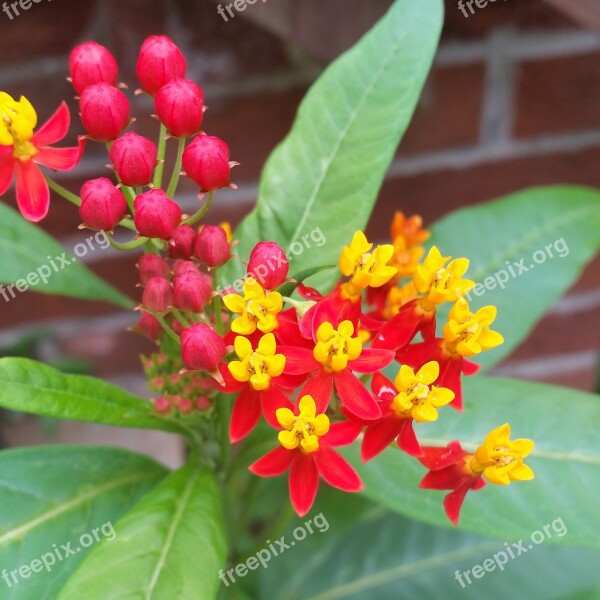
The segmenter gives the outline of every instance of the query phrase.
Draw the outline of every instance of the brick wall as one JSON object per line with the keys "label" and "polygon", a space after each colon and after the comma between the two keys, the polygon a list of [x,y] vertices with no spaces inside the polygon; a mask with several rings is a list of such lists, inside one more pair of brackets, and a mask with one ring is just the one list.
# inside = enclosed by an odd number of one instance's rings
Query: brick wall
{"label": "brick wall", "polygon": [[[392,211],[420,212],[429,223],[457,207],[473,204],[532,185],[565,182],[600,186],[600,35],[582,28],[541,0],[511,0],[491,5],[465,20],[454,0],[448,0],[446,22],[441,47],[413,122],[393,164],[370,225],[370,235],[383,238]],[[139,43],[150,33],[166,32],[180,44],[189,58],[191,76],[203,84],[210,109],[205,118],[205,130],[229,140],[233,158],[243,163],[234,176],[240,190],[222,194],[210,220],[238,222],[254,203],[259,170],[271,150],[289,129],[301,96],[327,62],[360,36],[391,2],[379,0],[353,12],[356,0],[326,3],[305,0],[261,2],[226,24],[210,0],[88,1],[58,0],[36,5],[11,21],[0,12],[0,88],[14,95],[26,94],[39,109],[41,120],[47,117],[62,98],[72,96],[66,77],[66,56],[72,44],[92,38],[111,47],[122,66],[121,78],[134,85],[133,68]],[[8,304],[0,304],[0,346],[6,346],[43,327],[49,337],[40,347],[41,358],[61,353],[85,357],[93,363],[95,373],[143,391],[136,354],[151,349],[144,340],[124,330],[136,317],[102,304],[25,294]],[[589,390],[594,388],[600,332],[600,261],[594,261],[577,284],[536,329],[530,338],[496,371],[501,374],[558,383]],[[134,258],[107,249],[87,256],[88,266],[129,295],[136,295]],[[77,212],[56,198],[44,227],[70,248],[79,240]],[[77,190],[85,178],[105,174],[106,154],[92,152],[76,175],[61,176],[61,184]],[[138,124],[154,137],[155,123],[149,119]],[[148,107],[147,99],[136,98],[133,107]],[[186,201],[191,207],[195,196],[190,185]],[[75,115],[77,103],[69,102]],[[10,192],[5,201],[14,202]]]}

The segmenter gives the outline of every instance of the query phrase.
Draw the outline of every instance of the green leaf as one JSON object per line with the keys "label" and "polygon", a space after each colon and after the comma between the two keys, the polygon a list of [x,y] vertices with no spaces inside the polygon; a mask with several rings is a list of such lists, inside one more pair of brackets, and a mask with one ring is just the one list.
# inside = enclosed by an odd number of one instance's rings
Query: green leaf
{"label": "green leaf", "polygon": [[[281,244],[299,270],[337,262],[342,246],[350,241],[355,231],[365,226],[399,141],[407,128],[435,54],[443,19],[443,3],[439,0],[396,0],[385,17],[360,41],[331,65],[313,86],[303,101],[290,134],[275,150],[268,161],[261,179],[257,206],[236,231],[235,238],[240,240],[239,252],[240,260],[232,261],[221,270],[221,281],[224,287],[245,274],[241,260],[247,260],[251,249],[260,240],[271,240]],[[333,285],[338,275],[328,272],[315,278],[325,285]]]}
{"label": "green leaf", "polygon": [[[0,566],[9,572],[8,581],[0,579],[0,596],[5,600],[39,600],[55,598],[65,581],[91,549],[89,536],[93,536],[92,545],[111,545],[116,523],[140,498],[166,475],[166,469],[144,456],[116,448],[76,446],[47,446],[4,451],[0,453]],[[31,572],[24,578],[17,574],[17,584],[10,572],[41,558],[44,554],[50,571]],[[62,549],[70,543],[74,554]],[[34,563],[34,569],[39,570],[39,563]]]}
{"label": "green leaf", "polygon": [[218,572],[225,564],[226,542],[218,488],[213,473],[208,470],[199,470],[188,465],[171,475],[145,498],[115,526],[117,537],[111,544],[97,546],[80,568],[67,583],[59,596],[59,600],[80,600],[84,589],[86,600],[107,600],[119,598],[142,598],[146,600],[190,600],[195,599],[210,600],[216,597],[220,584]]}
{"label": "green leaf", "polygon": [[293,281],[284,284],[278,288],[278,291],[282,296],[287,297],[291,296],[300,284],[304,283],[307,279],[323,271],[336,268],[336,265],[325,265],[327,266],[314,267],[305,270],[295,275],[290,277]]}
{"label": "green leaf", "polygon": [[[494,304],[498,309],[498,316],[493,326],[506,338],[504,344],[475,358],[486,368],[495,364],[510,353],[528,334],[538,320],[577,279],[582,270],[600,249],[600,192],[591,188],[562,185],[527,189],[499,200],[459,210],[442,219],[432,227],[432,243],[438,245],[443,255],[466,256],[471,262],[467,277],[483,285],[477,289],[480,296],[471,291],[472,307]],[[497,284],[501,279],[503,288]]]}
{"label": "green leaf", "polygon": [[[479,491],[469,492],[461,511],[460,528],[509,540],[529,537],[532,532],[557,519],[563,520],[568,532],[562,536],[554,536],[547,542],[575,546],[600,548],[600,514],[596,509],[596,500],[600,495],[600,440],[597,433],[600,428],[600,406],[597,396],[565,388],[483,376],[465,379],[465,410],[463,414],[449,409],[441,409],[439,422],[414,426],[421,446],[443,446],[457,438],[466,451],[475,451],[490,430],[508,421],[512,428],[511,438],[528,438],[535,441],[535,448],[526,462],[536,472],[534,481],[514,482],[507,487],[489,484]],[[360,461],[358,447],[345,450],[363,478],[367,496],[385,506],[419,520],[452,527],[444,514],[442,503],[445,492],[418,489],[418,483],[427,471],[419,462],[396,449],[391,448],[364,466]]]}
{"label": "green leaf", "polygon": [[122,427],[161,429],[166,431],[181,432],[181,428],[175,423],[155,415],[152,402],[134,395],[116,386],[89,376],[63,374],[55,369],[33,360],[21,358],[1,358],[0,363],[0,406],[8,409],[62,419],[89,422]]}
{"label": "green leaf", "polygon": [[[251,596],[257,600],[388,600],[392,598],[438,598],[462,600],[517,598],[554,599],[573,590],[582,589],[598,580],[596,567],[600,554],[596,551],[554,547],[542,544],[522,555],[506,561],[501,572],[493,556],[506,550],[503,541],[486,538],[458,531],[451,531],[408,520],[397,515],[383,515],[347,531],[339,532],[333,529],[324,534],[312,534],[271,561],[268,569],[261,569],[254,574],[258,590]],[[471,574],[474,565],[480,565],[481,570],[477,569],[478,579]],[[286,536],[286,544],[294,539],[291,529]],[[489,573],[481,566],[487,559]],[[456,575],[457,570],[463,582],[463,588]],[[503,563],[505,558],[498,554],[498,562]],[[469,569],[468,579],[461,574]]]}
{"label": "green leaf", "polygon": [[[0,253],[5,259],[0,262],[0,282],[6,284],[15,284],[20,280],[27,280],[28,275],[35,285],[28,284],[28,288],[33,291],[48,294],[56,294],[90,300],[100,300],[131,309],[133,305],[131,300],[95,275],[57,242],[40,228],[27,221],[16,211],[4,204],[0,203]],[[92,234],[82,239],[83,247],[92,252],[85,239],[93,238],[90,242],[95,252],[102,252],[103,239],[98,243]],[[17,298],[19,291],[14,288],[12,293],[6,288],[4,301],[14,299],[13,292]],[[83,250],[73,250],[83,255]]]}

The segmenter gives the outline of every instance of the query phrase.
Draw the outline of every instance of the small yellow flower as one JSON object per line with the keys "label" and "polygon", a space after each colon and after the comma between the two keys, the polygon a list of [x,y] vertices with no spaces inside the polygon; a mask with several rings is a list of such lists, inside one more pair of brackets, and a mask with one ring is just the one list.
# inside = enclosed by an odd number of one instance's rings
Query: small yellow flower
{"label": "small yellow flower", "polygon": [[242,336],[236,336],[234,343],[234,348],[239,360],[230,362],[227,367],[235,380],[241,382],[249,382],[254,390],[261,391],[269,388],[272,378],[281,375],[285,367],[286,360],[284,354],[276,354],[276,341],[273,333],[268,333],[261,338],[255,351],[249,340]]}
{"label": "small yellow flower", "polygon": [[369,242],[362,231],[356,231],[350,246],[345,246],[340,256],[339,267],[344,276],[351,277],[350,284],[356,288],[363,289],[370,287],[381,287],[397,274],[397,268],[388,265],[394,253],[394,247],[390,245],[379,245],[371,252],[373,244]]}
{"label": "small yellow flower", "polygon": [[389,291],[386,298],[386,305],[383,312],[383,315],[385,319],[389,320],[399,312],[401,307],[417,297],[416,289],[413,282],[411,281],[401,287],[392,287]]}
{"label": "small yellow flower", "polygon": [[349,360],[354,360],[359,357],[362,351],[362,343],[358,337],[353,337],[354,333],[354,327],[351,321],[347,320],[342,322],[336,330],[331,323],[327,322],[321,324],[317,331],[317,342],[313,351],[314,358],[320,363],[324,365],[327,370],[338,372],[342,371],[347,368]]}
{"label": "small yellow flower", "polygon": [[413,279],[417,292],[425,295],[425,299],[435,305],[445,302],[455,302],[462,297],[475,285],[473,281],[462,279],[468,268],[470,262],[465,258],[460,258],[453,260],[446,266],[451,257],[443,257],[437,247],[433,246],[429,252],[423,264],[417,267]]}
{"label": "small yellow flower", "polygon": [[412,247],[419,246],[430,237],[430,232],[422,228],[423,221],[421,216],[415,215],[407,218],[402,211],[397,211],[395,214],[391,224],[391,239],[395,241],[400,237],[404,239],[407,247]]}
{"label": "small yellow flower", "polygon": [[292,451],[300,446],[301,450],[306,453],[315,452],[319,447],[319,437],[328,433],[330,425],[329,418],[324,414],[316,415],[316,405],[314,399],[309,395],[304,395],[299,402],[300,415],[295,415],[289,408],[281,408],[276,411],[276,418],[284,430],[278,434],[278,440],[283,447]]}
{"label": "small yellow flower", "polygon": [[230,244],[230,246],[233,239],[233,234],[232,230],[231,225],[228,221],[224,221],[220,223],[220,226],[225,232],[228,244]]}
{"label": "small yellow flower", "polygon": [[227,294],[223,299],[225,306],[232,312],[241,316],[233,320],[231,327],[232,331],[238,334],[247,335],[254,333],[257,329],[264,333],[269,333],[276,329],[278,323],[277,318],[283,307],[282,295],[277,292],[271,292],[267,294],[260,284],[252,278],[247,278],[244,283],[243,290],[243,297],[237,294]]}
{"label": "small yellow flower", "polygon": [[460,298],[453,306],[449,312],[448,321],[443,328],[443,336],[446,341],[446,348],[450,351],[465,357],[476,355],[485,350],[493,348],[503,343],[504,339],[500,333],[493,331],[488,328],[496,318],[497,310],[494,306],[483,307],[475,313],[471,313],[468,302],[464,298]]}
{"label": "small yellow flower", "polygon": [[494,484],[507,485],[512,481],[530,480],[534,478],[534,473],[531,468],[524,464],[523,459],[530,454],[534,446],[534,442],[528,439],[518,439],[510,442],[510,425],[507,423],[490,432],[486,437],[484,442],[476,451],[470,464],[471,470],[475,473],[483,473],[484,477]]}
{"label": "small yellow flower", "polygon": [[14,100],[10,95],[4,92],[0,92],[0,145],[7,146],[14,146],[14,151],[13,153],[16,158],[28,159],[38,151],[36,149],[30,141],[34,134],[34,130],[37,124],[37,115],[35,109],[25,97],[21,96],[19,101]]}
{"label": "small yellow flower", "polygon": [[449,389],[432,385],[439,375],[439,364],[435,361],[430,361],[421,367],[416,374],[410,366],[402,365],[395,380],[395,385],[399,393],[394,399],[391,406],[399,417],[407,418],[411,417],[418,422],[431,422],[437,420],[439,414],[436,409],[448,404],[455,398],[454,392]]}

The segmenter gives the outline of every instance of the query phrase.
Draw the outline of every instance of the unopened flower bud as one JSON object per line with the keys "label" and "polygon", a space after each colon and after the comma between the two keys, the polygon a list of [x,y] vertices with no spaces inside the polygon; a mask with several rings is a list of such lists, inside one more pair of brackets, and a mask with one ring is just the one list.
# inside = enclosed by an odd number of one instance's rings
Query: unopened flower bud
{"label": "unopened flower bud", "polygon": [[128,132],[113,142],[109,153],[111,161],[122,183],[128,186],[144,186],[151,182],[157,159],[157,147],[152,141],[133,132]]}
{"label": "unopened flower bud", "polygon": [[165,279],[161,277],[154,277],[149,280],[144,289],[142,300],[142,306],[149,311],[154,313],[163,314],[169,311],[173,306],[173,289],[171,284]]}
{"label": "unopened flower bud", "polygon": [[104,82],[113,86],[117,84],[118,70],[117,61],[108,49],[98,43],[91,41],[76,46],[71,52],[69,58],[69,69],[73,87],[78,94],[82,93],[86,87],[99,83]]}
{"label": "unopened flower bud", "polygon": [[194,253],[197,258],[209,267],[217,267],[228,261],[230,257],[230,248],[225,231],[219,226],[206,225],[199,231],[195,242]]}
{"label": "unopened flower bud", "polygon": [[211,289],[201,277],[192,273],[185,273],[174,277],[173,283],[174,293],[174,303],[175,307],[183,311],[200,312],[210,299],[211,295]]}
{"label": "unopened flower bud", "polygon": [[154,407],[157,413],[162,414],[168,414],[171,410],[171,402],[168,398],[164,397],[160,397],[154,401]]}
{"label": "unopened flower bud", "polygon": [[230,186],[231,164],[229,160],[230,154],[228,145],[222,140],[214,136],[198,135],[183,152],[183,168],[187,176],[195,182],[203,191],[208,192]]}
{"label": "unopened flower bud", "polygon": [[212,402],[211,399],[206,396],[200,396],[196,401],[196,408],[200,411],[204,412],[208,410],[212,406]]}
{"label": "unopened flower bud", "polygon": [[91,138],[104,142],[116,140],[127,125],[130,117],[130,105],[125,95],[118,89],[107,83],[103,82],[86,87],[81,95],[80,102],[80,108],[82,124]]}
{"label": "unopened flower bud", "polygon": [[177,137],[188,137],[198,132],[203,119],[204,97],[202,89],[193,81],[181,79],[175,79],[162,87],[155,97],[155,104],[156,112],[161,122],[165,125],[172,136]]}
{"label": "unopened flower bud", "polygon": [[175,258],[187,260],[193,255],[195,238],[197,234],[191,226],[185,224],[180,226],[175,230],[169,243],[169,255],[171,258]]}
{"label": "unopened flower bud", "polygon": [[143,313],[138,324],[131,329],[149,338],[150,340],[157,341],[162,337],[163,331],[161,324],[154,316],[148,313]]}
{"label": "unopened flower bud", "polygon": [[202,276],[200,270],[196,264],[189,260],[180,260],[175,262],[174,269],[173,269],[175,277],[184,274],[188,273],[192,273],[198,276]]}
{"label": "unopened flower bud", "polygon": [[126,199],[121,191],[107,178],[97,178],[84,183],[80,191],[81,201],[79,213],[83,222],[87,227],[98,230],[111,231],[125,216],[127,209]]}
{"label": "unopened flower bud", "polygon": [[284,251],[279,245],[274,242],[259,242],[251,252],[248,264],[248,275],[258,281],[264,289],[273,290],[283,283],[288,274],[289,268],[289,263]]}
{"label": "unopened flower bud", "polygon": [[167,196],[165,192],[159,189],[153,189],[137,196],[134,202],[134,207],[135,213],[134,220],[136,227],[141,235],[151,238],[157,238],[169,240],[180,223],[182,215],[180,207],[172,200]]}
{"label": "unopened flower bud", "polygon": [[140,259],[138,263],[138,267],[140,275],[140,281],[144,286],[152,277],[161,277],[165,279],[169,279],[170,273],[170,265],[161,257],[154,254],[145,254]]}
{"label": "unopened flower bud", "polygon": [[177,406],[179,410],[183,414],[187,414],[191,413],[194,409],[194,403],[190,399],[186,398],[180,398],[177,402]]}
{"label": "unopened flower bud", "polygon": [[171,39],[166,36],[158,36],[154,35],[147,38],[142,44],[136,67],[137,76],[145,92],[153,96],[166,84],[173,79],[185,77],[187,67],[185,58],[180,50]]}
{"label": "unopened flower bud", "polygon": [[225,355],[225,343],[222,337],[217,334],[214,330],[204,323],[200,323],[184,330],[181,335],[182,354],[182,358],[187,367],[192,370],[202,370],[211,371],[215,370]]}

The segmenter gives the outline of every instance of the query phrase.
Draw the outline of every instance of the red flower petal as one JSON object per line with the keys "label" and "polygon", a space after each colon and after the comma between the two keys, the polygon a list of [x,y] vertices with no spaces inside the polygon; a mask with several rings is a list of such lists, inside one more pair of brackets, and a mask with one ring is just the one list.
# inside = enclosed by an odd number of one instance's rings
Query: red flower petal
{"label": "red flower petal", "polygon": [[361,448],[361,455],[363,462],[367,462],[375,457],[386,449],[400,433],[403,426],[404,419],[398,419],[393,413],[368,426],[363,437]]}
{"label": "red flower petal", "polygon": [[416,301],[411,301],[402,307],[399,313],[393,317],[383,327],[374,339],[372,346],[374,348],[383,348],[396,351],[404,349],[412,340],[421,327],[424,325],[425,318],[423,314],[415,312]]}
{"label": "red flower petal", "polygon": [[16,171],[16,193],[18,206],[21,213],[25,219],[33,222],[37,222],[43,219],[47,214],[49,207],[50,194],[48,186],[40,169],[31,159],[26,161],[15,161]]}
{"label": "red flower petal", "polygon": [[311,395],[315,401],[317,414],[324,413],[328,406],[330,401],[333,389],[333,377],[323,371],[319,371],[310,378],[299,393],[298,398],[301,398],[305,395]]}
{"label": "red flower petal", "polygon": [[268,389],[260,392],[261,407],[264,417],[271,426],[277,429],[282,429],[276,417],[276,410],[285,407],[293,411],[294,405],[289,399],[280,389],[273,385]]}
{"label": "red flower petal", "polygon": [[251,432],[259,421],[261,414],[261,404],[259,396],[254,390],[247,388],[241,391],[234,404],[230,424],[229,433],[231,442],[235,443],[241,440]]}
{"label": "red flower petal", "polygon": [[422,450],[414,432],[413,425],[413,418],[409,419],[403,419],[402,427],[397,440],[399,447],[408,454],[415,457],[423,456],[423,450]]}
{"label": "red flower petal", "polygon": [[332,486],[347,492],[357,492],[363,490],[364,486],[359,476],[350,464],[340,455],[325,444],[321,444],[318,450],[313,454],[314,458],[314,462],[320,474],[327,483]]}
{"label": "red flower petal", "polygon": [[319,480],[319,473],[313,459],[315,453],[307,454],[298,451],[292,464],[289,476],[289,489],[291,502],[297,514],[301,517],[305,516],[310,510],[314,502],[318,490]]}
{"label": "red flower petal", "polygon": [[449,388],[454,392],[455,396],[453,400],[448,405],[461,413],[463,410],[462,389],[461,376],[463,368],[463,363],[464,359],[461,357],[445,359],[445,362],[440,363],[440,374],[436,382],[437,386]]}
{"label": "red flower petal", "polygon": [[452,490],[456,489],[472,478],[467,474],[462,471],[456,465],[452,465],[440,470],[430,471],[425,475],[419,484],[419,487],[423,489],[444,490]]}
{"label": "red flower petal", "polygon": [[462,371],[466,376],[474,375],[480,370],[481,366],[468,360],[463,358]]}
{"label": "red flower petal", "polygon": [[241,390],[241,389],[249,387],[248,382],[239,382],[233,378],[227,366],[227,363],[221,363],[218,368],[219,371],[225,383],[224,385],[217,385],[218,388],[225,393],[235,393]]}
{"label": "red flower petal", "polygon": [[466,483],[455,490],[446,495],[443,502],[446,514],[451,522],[456,526],[458,525],[461,508],[467,493],[471,487],[468,482]]}
{"label": "red flower petal", "polygon": [[334,374],[333,378],[336,390],[345,408],[357,417],[361,419],[372,420],[381,418],[382,412],[378,403],[364,385],[347,369]]}
{"label": "red flower petal", "polygon": [[286,472],[291,465],[296,455],[294,451],[290,451],[281,446],[279,446],[268,453],[249,466],[249,471],[258,476],[269,477],[278,476]]}
{"label": "red flower petal", "polygon": [[31,141],[35,147],[47,146],[55,143],[63,139],[67,134],[70,124],[70,114],[66,103],[63,101],[59,107],[55,112],[34,135]]}
{"label": "red flower petal", "polygon": [[329,431],[325,438],[327,445],[335,447],[348,445],[354,442],[362,430],[364,425],[362,421],[354,419],[353,419],[331,424]]}
{"label": "red flower petal", "polygon": [[309,373],[319,367],[320,365],[314,358],[312,351],[306,348],[287,346],[277,346],[277,352],[285,355],[286,359],[285,367],[284,371],[286,374],[297,375]]}
{"label": "red flower petal", "polygon": [[43,147],[38,148],[38,152],[32,159],[37,163],[43,165],[57,171],[66,171],[74,168],[80,161],[86,142],[85,137],[80,137],[78,147],[60,148]]}
{"label": "red flower petal", "polygon": [[379,401],[390,402],[398,395],[398,391],[393,383],[381,373],[375,373],[371,382],[371,388],[374,395]]}
{"label": "red flower petal", "polygon": [[0,196],[4,194],[8,189],[12,181],[14,175],[15,165],[15,160],[11,153],[0,160]]}
{"label": "red flower petal", "polygon": [[458,441],[452,441],[445,447],[422,447],[423,455],[418,459],[423,465],[432,470],[439,470],[454,464],[458,464],[464,457],[467,453],[462,448]]}
{"label": "red flower petal", "polygon": [[303,298],[307,300],[314,301],[319,301],[323,298],[322,294],[315,289],[304,285],[304,284],[300,283],[297,288],[298,294]]}
{"label": "red flower petal", "polygon": [[363,349],[360,355],[357,359],[348,362],[349,368],[360,373],[376,373],[390,364],[393,360],[395,356],[395,352],[391,350],[366,348],[368,349]]}

